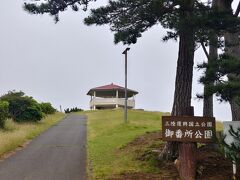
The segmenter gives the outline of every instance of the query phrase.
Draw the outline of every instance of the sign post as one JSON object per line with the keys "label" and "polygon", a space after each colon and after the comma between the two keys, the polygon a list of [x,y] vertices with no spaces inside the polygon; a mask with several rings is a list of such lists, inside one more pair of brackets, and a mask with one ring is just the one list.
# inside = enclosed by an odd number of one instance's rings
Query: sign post
{"label": "sign post", "polygon": [[211,117],[206,117],[184,116],[162,116],[162,139],[165,141],[175,141],[180,142],[179,147],[179,160],[178,167],[179,173],[181,178],[185,180],[194,180],[196,175],[196,158],[197,142],[208,143],[212,142],[215,136],[215,118]]}
{"label": "sign post", "polygon": [[215,118],[209,117],[200,117],[180,116],[163,116],[162,119],[162,137],[164,141],[169,141],[190,142],[195,142],[208,143],[212,142],[214,137],[215,137]]}

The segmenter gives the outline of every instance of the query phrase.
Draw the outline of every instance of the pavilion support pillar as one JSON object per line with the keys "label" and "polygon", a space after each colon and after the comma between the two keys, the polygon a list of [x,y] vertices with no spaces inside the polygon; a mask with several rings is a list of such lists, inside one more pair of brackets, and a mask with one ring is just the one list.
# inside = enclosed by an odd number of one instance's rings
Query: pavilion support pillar
{"label": "pavilion support pillar", "polygon": [[93,104],[93,110],[96,110],[95,100],[96,98],[96,91],[94,91]]}
{"label": "pavilion support pillar", "polygon": [[118,108],[119,107],[118,102],[118,96],[119,98],[118,90],[116,90],[116,108]]}
{"label": "pavilion support pillar", "polygon": [[93,96],[91,94],[90,103],[90,109],[92,110],[93,109],[92,105],[93,101]]}
{"label": "pavilion support pillar", "polygon": [[133,107],[132,107],[134,110],[135,106],[135,95],[133,95]]}

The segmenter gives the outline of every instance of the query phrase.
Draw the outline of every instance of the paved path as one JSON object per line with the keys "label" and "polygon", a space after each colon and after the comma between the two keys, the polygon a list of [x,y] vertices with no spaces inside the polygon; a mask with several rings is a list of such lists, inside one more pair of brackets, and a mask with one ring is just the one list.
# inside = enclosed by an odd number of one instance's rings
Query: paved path
{"label": "paved path", "polygon": [[4,161],[0,162],[0,180],[86,180],[86,147],[85,149],[86,141],[86,118],[83,116],[73,115],[69,115],[59,123],[46,131],[38,137],[31,142],[26,148],[18,152],[14,155]]}

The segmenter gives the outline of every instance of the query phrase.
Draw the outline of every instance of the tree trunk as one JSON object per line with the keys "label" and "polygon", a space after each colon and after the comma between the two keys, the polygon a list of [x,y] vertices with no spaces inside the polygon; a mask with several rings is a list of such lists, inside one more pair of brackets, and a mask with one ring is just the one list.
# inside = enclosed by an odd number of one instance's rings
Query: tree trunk
{"label": "tree trunk", "polygon": [[[203,107],[203,116],[206,117],[213,117],[213,95],[207,96],[207,92],[206,94],[207,89],[207,85],[204,85],[204,97],[203,102],[204,100]],[[218,55],[217,51],[217,47],[216,43],[217,41],[217,37],[214,37],[214,38],[211,43],[210,41],[209,52],[209,57],[208,62],[211,63],[211,61],[215,61]]]}
{"label": "tree trunk", "polygon": [[[206,96],[207,92],[206,94],[207,89],[207,85],[204,85],[204,95],[203,112],[203,116],[206,117],[213,117],[213,96]],[[215,62],[218,56],[218,47],[217,49],[218,38],[215,32],[213,36],[213,37],[210,38],[209,49],[209,54],[208,63]],[[212,9],[217,11],[221,11],[218,9],[221,8],[223,6],[223,2],[220,0],[212,0]],[[208,69],[207,70],[208,72]],[[213,82],[212,83],[213,85]]]}
{"label": "tree trunk", "polygon": [[240,106],[237,104],[235,99],[233,99],[229,102],[230,104],[232,117],[232,121],[240,121]]}
{"label": "tree trunk", "polygon": [[[207,93],[208,84],[207,86],[205,83],[204,87],[204,91],[203,108],[203,117],[213,117],[213,95],[208,96]],[[212,63],[212,62],[216,61],[216,60],[218,56],[218,52],[217,43],[218,39],[216,34],[214,34],[213,37],[210,38],[209,47],[209,52],[208,63]],[[217,150],[218,146],[215,142],[207,144],[207,147],[212,149]],[[218,7],[217,0],[213,0],[212,3],[212,8],[216,10],[217,10]],[[213,82],[210,83],[213,84]],[[208,69],[207,70],[208,72]]]}
{"label": "tree trunk", "polygon": [[[194,38],[193,33],[184,32],[180,35],[179,50],[176,78],[175,85],[174,101],[171,114],[173,116],[180,116],[187,115],[189,114],[185,111],[191,106],[192,84],[193,69],[194,51]],[[166,146],[165,146],[163,151],[160,156],[160,159],[171,160],[175,160],[178,156],[178,143],[176,142],[167,142]]]}
{"label": "tree trunk", "polygon": [[231,5],[233,1],[234,0],[216,0],[217,2],[216,1],[216,6],[217,6],[219,11],[231,10]]}
{"label": "tree trunk", "polygon": [[[204,95],[203,110],[203,117],[213,117],[213,97],[212,95],[208,97],[205,97]],[[204,94],[206,94],[207,88],[205,84],[204,87]]]}
{"label": "tree trunk", "polygon": [[[227,48],[227,53],[232,56],[238,58],[240,57],[240,52],[239,39],[238,34],[228,34],[224,36],[226,37],[225,38],[229,43],[230,39],[234,44]],[[232,121],[240,121],[240,107],[238,103],[237,105],[236,98],[232,98],[229,102],[230,104],[232,116]],[[238,42],[235,41],[237,40]],[[235,44],[236,43],[238,44]],[[234,47],[235,46],[237,47]]]}
{"label": "tree trunk", "polygon": [[187,109],[191,106],[192,86],[193,67],[194,53],[194,37],[193,32],[183,32],[180,34],[179,51],[178,60],[177,64],[177,68],[175,86],[174,101],[172,109],[171,115],[176,116],[180,116],[187,115],[186,113],[186,109]]}
{"label": "tree trunk", "polygon": [[181,179],[184,180],[195,180],[196,178],[196,166],[197,166],[196,162],[197,148],[197,144],[195,143],[180,143],[179,148],[179,174]]}
{"label": "tree trunk", "polygon": [[[197,166],[196,162],[197,144],[198,143],[186,142],[188,143],[180,142],[179,145],[179,157],[175,162],[175,164],[179,172],[180,178],[183,180],[195,180],[196,178],[196,166]],[[194,111],[193,107],[189,107],[189,109],[186,109],[186,114],[189,116],[194,116]]]}
{"label": "tree trunk", "polygon": [[[226,48],[226,53],[227,53],[231,56],[235,57],[236,58],[240,58],[240,50],[239,37],[238,33],[227,33],[225,34]],[[232,116],[232,121],[240,121],[240,107],[236,102],[236,98],[232,98],[229,102],[230,104]]]}
{"label": "tree trunk", "polygon": [[[203,108],[203,117],[213,117],[213,95],[208,96],[206,92],[207,92],[208,85],[205,84],[204,87],[204,91]],[[218,55],[218,51],[217,53],[218,48],[217,47],[217,43],[216,45],[218,38],[217,40],[217,36],[216,36],[211,39],[210,41],[209,50],[209,54],[208,63],[210,63],[217,60]],[[218,146],[217,143],[213,142],[206,145],[208,146],[206,147],[217,150]],[[216,1],[214,0],[213,2],[213,6]],[[211,82],[212,84],[214,83],[212,82]]]}
{"label": "tree trunk", "polygon": [[[204,91],[203,108],[203,117],[213,117],[213,95],[208,96],[207,93],[208,84],[207,86],[205,83],[204,87]],[[216,61],[216,60],[218,56],[218,52],[217,43],[218,39],[216,35],[216,33],[210,40],[209,50],[209,54],[208,63],[212,63],[212,62]],[[215,142],[207,144],[207,147],[211,149],[217,150],[218,146]],[[217,8],[216,1],[217,3],[217,0],[213,0],[212,3],[212,8]],[[209,69],[205,70],[208,71],[208,70]],[[213,84],[213,82],[210,83]]]}
{"label": "tree trunk", "polygon": [[[188,115],[187,109],[189,109],[191,105],[192,85],[193,68],[194,60],[194,31],[192,27],[190,26],[186,27],[186,29],[181,32],[180,31],[179,40],[179,51],[177,65],[177,70],[176,74],[175,87],[174,100],[171,115],[174,116],[179,116]],[[167,142],[159,158],[162,160],[173,160],[177,158],[178,156],[178,143],[176,142]],[[190,19],[190,18],[192,14],[191,10],[193,9],[193,0],[185,0],[185,7],[183,7],[184,11],[183,10],[182,18]]]}

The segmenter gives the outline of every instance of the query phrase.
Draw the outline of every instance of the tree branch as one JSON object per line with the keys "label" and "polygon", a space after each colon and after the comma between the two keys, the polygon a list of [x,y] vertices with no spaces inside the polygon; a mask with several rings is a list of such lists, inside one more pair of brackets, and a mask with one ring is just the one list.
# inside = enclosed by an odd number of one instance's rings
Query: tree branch
{"label": "tree branch", "polygon": [[240,2],[239,0],[238,6],[234,15],[234,16],[238,17],[238,16],[240,12]]}
{"label": "tree branch", "polygon": [[203,50],[208,60],[209,60],[209,55],[205,46],[202,40],[201,42],[200,42]]}

